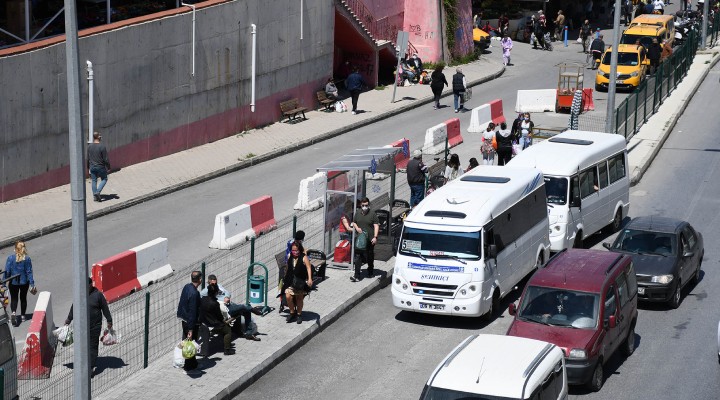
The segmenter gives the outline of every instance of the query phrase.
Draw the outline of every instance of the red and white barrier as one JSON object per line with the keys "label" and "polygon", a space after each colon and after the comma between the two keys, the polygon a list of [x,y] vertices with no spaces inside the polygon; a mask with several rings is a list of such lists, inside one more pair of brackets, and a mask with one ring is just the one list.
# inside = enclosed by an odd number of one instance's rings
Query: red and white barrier
{"label": "red and white barrier", "polygon": [[463,142],[463,139],[460,133],[460,124],[458,118],[454,118],[427,129],[423,149],[423,153],[428,154],[439,154],[445,150],[445,140],[448,139],[448,147],[453,147]]}
{"label": "red and white barrier", "polygon": [[395,165],[397,170],[405,170],[408,163],[410,159],[410,142],[408,138],[404,138],[393,143],[389,146],[403,149],[395,155]]}
{"label": "red and white barrier", "polygon": [[583,111],[591,111],[595,110],[593,96],[593,89],[591,88],[584,88],[583,91]]}
{"label": "red and white barrier", "polygon": [[24,345],[19,358],[17,377],[19,379],[42,379],[49,378],[51,371],[54,359],[57,340],[52,333],[54,327],[51,303],[51,296],[50,292],[42,291],[39,295]]}
{"label": "red and white barrier", "polygon": [[312,176],[301,180],[298,195],[298,199],[293,208],[296,210],[301,210],[310,211],[318,209],[323,206],[325,192],[327,180],[327,175],[323,172],[319,172]]}
{"label": "red and white barrier", "polygon": [[116,301],[169,276],[174,272],[168,261],[167,238],[158,238],[156,239],[93,264],[92,269],[92,277],[96,288],[103,293],[109,303]]}
{"label": "red and white barrier", "polygon": [[467,130],[468,132],[481,133],[485,131],[491,121],[497,125],[505,121],[503,110],[502,100],[497,99],[472,109],[471,114],[471,119],[470,124]]}
{"label": "red and white barrier", "polygon": [[213,237],[209,245],[210,248],[222,249],[229,249],[234,246],[275,228],[276,224],[274,217],[274,213],[272,199],[270,196],[264,196],[252,201],[216,215],[214,229]]}
{"label": "red and white barrier", "polygon": [[250,206],[251,218],[252,227],[256,235],[259,236],[276,228],[276,222],[274,218],[274,211],[272,197],[266,195],[246,203]]}
{"label": "red and white barrier", "polygon": [[547,111],[554,112],[556,104],[557,90],[555,89],[543,89],[539,90],[518,90],[516,102],[515,111],[519,113],[524,112],[543,112]]}

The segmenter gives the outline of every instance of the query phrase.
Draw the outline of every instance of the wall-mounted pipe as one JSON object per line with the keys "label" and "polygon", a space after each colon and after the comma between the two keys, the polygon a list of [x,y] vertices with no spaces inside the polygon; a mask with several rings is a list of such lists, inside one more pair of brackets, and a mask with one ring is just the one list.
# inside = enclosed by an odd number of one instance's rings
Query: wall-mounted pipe
{"label": "wall-mounted pipe", "polygon": [[94,75],[93,66],[91,61],[87,60],[86,62],[87,66],[88,93],[88,143],[93,143],[94,121]]}
{"label": "wall-mounted pipe", "polygon": [[300,40],[303,40],[303,35],[304,17],[303,13],[304,5],[304,1],[302,0],[300,2]]}
{"label": "wall-mounted pipe", "polygon": [[255,113],[255,96],[256,74],[256,48],[257,28],[255,24],[251,24],[252,43],[251,56],[251,112]]}
{"label": "wall-mounted pipe", "polygon": [[192,67],[191,76],[195,77],[195,63],[196,33],[196,9],[195,5],[183,3],[181,4],[184,6],[190,7],[192,10]]}

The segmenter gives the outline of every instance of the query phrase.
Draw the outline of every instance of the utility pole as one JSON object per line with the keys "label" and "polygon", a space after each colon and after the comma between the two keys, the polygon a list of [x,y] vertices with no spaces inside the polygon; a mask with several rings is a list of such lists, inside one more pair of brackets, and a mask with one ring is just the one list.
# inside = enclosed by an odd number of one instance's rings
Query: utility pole
{"label": "utility pole", "polygon": [[80,74],[76,4],[76,0],[64,0],[65,12],[66,54],[69,142],[72,215],[72,253],[73,269],[72,276],[74,284],[73,302],[74,306],[74,332],[76,332],[74,344],[73,371],[74,400],[90,400],[91,388],[89,362],[89,319],[87,303],[88,291],[87,220],[86,221],[84,150],[82,123],[82,113],[80,97]]}
{"label": "utility pole", "polygon": [[709,6],[710,0],[704,1],[703,10],[703,17],[702,26],[701,33],[702,31],[701,40],[701,50],[705,50],[707,45],[706,40],[707,42],[707,29],[709,21]]}
{"label": "utility pole", "polygon": [[[616,85],[617,75],[618,53],[618,49],[620,34],[620,26],[621,0],[615,0],[613,31],[613,42],[611,54],[611,62],[608,92],[605,132],[609,133],[613,133],[613,126],[615,122],[615,107]],[[601,64],[602,62],[602,55],[601,57]]]}

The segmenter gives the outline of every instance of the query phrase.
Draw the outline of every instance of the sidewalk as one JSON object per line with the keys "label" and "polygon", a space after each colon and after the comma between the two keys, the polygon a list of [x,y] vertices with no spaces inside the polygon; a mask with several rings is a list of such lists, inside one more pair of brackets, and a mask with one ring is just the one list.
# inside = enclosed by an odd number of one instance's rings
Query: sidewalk
{"label": "sidewalk", "polygon": [[[272,159],[431,102],[433,97],[428,85],[416,85],[397,89],[395,104],[391,102],[393,89],[391,85],[383,90],[370,90],[361,94],[358,107],[365,112],[357,114],[314,111],[306,113],[308,120],[293,124],[278,123],[174,154],[127,167],[111,174],[105,192],[117,194],[121,199],[97,203],[92,201],[92,196],[86,194],[88,219],[94,219],[205,181]],[[0,220],[2,224],[0,231],[0,248],[8,247],[18,239],[29,240],[70,226],[71,210],[69,206],[70,184],[0,204]],[[462,66],[470,87],[496,78],[504,72],[504,67],[499,59],[490,57]],[[91,193],[89,178],[86,182],[86,192]],[[452,94],[450,90],[445,90],[444,95]]]}

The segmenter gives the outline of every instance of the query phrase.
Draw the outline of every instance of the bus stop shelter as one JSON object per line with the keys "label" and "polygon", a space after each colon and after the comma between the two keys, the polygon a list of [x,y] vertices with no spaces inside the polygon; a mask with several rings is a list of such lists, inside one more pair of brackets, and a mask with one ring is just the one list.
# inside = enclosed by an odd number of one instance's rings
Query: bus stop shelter
{"label": "bus stop shelter", "polygon": [[[346,269],[350,268],[354,259],[355,232],[351,229],[348,233],[341,225],[341,220],[344,215],[350,223],[357,209],[358,201],[365,197],[370,199],[371,210],[377,212],[381,223],[381,232],[389,232],[391,207],[395,200],[395,155],[404,150],[397,147],[372,147],[365,149],[357,149],[316,169],[326,173],[327,179],[324,200],[324,223],[323,246],[331,261],[327,266]],[[337,246],[343,254],[349,253],[349,257],[334,256]],[[345,240],[349,242],[340,243]]]}

